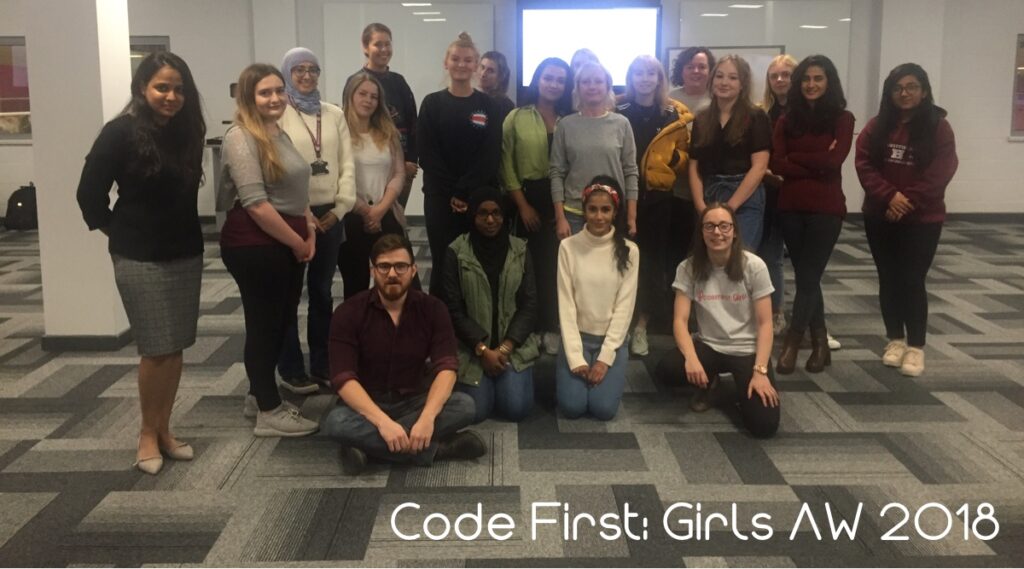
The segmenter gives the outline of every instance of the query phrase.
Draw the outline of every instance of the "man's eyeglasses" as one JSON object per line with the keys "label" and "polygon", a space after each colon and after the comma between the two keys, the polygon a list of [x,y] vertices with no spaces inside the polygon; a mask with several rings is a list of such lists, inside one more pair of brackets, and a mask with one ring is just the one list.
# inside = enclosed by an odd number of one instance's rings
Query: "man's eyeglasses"
{"label": "man's eyeglasses", "polygon": [[308,74],[313,77],[319,77],[321,73],[321,69],[316,66],[298,66],[292,68],[292,74],[295,75],[300,76]]}
{"label": "man's eyeglasses", "polygon": [[723,234],[730,234],[733,230],[734,224],[730,222],[722,222],[717,224],[709,222],[707,222],[702,225],[703,232],[711,234],[717,229]]}
{"label": "man's eyeglasses", "polygon": [[379,263],[374,265],[374,269],[382,276],[388,275],[393,268],[397,275],[403,275],[407,273],[412,266],[412,264],[403,262],[395,263],[388,263]]}

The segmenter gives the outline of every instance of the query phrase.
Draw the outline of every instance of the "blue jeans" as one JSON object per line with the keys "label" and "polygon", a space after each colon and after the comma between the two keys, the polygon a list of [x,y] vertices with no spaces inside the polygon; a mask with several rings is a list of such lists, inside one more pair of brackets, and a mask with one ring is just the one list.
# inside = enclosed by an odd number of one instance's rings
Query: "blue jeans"
{"label": "blue jeans", "polygon": [[565,216],[571,228],[571,234],[574,235],[582,231],[585,225],[585,220],[583,216],[569,211],[565,211]]}
{"label": "blue jeans", "polygon": [[[328,339],[333,307],[332,288],[336,267],[338,252],[343,234],[343,228],[340,221],[324,234],[317,234],[314,258],[308,263],[307,274],[308,313],[307,326],[307,342],[309,347],[311,375],[325,379],[329,378],[328,347]],[[297,312],[290,316],[284,343],[278,361],[278,371],[283,378],[297,378],[306,376],[304,360],[298,334],[298,321]],[[333,208],[334,204],[311,207],[314,216],[320,217]]]}
{"label": "blue jeans", "polygon": [[[611,420],[616,414],[620,404],[625,382],[625,375],[629,359],[626,342],[615,351],[615,361],[609,368],[602,382],[593,386],[582,378],[573,374],[561,344],[555,365],[556,385],[556,396],[558,408],[565,417],[575,419],[589,412],[593,418],[604,421]],[[584,358],[589,366],[594,366],[605,337],[581,333]]]}
{"label": "blue jeans", "polygon": [[784,271],[784,240],[777,216],[773,216],[770,220],[771,225],[764,228],[765,237],[761,242],[756,254],[766,263],[774,290],[771,296],[773,312],[781,312],[784,307],[784,288],[785,284]]}
{"label": "blue jeans", "polygon": [[465,393],[472,397],[476,406],[475,423],[482,422],[494,413],[512,422],[518,422],[524,419],[531,411],[534,401],[533,378],[533,368],[531,367],[517,373],[511,365],[496,378],[483,374],[477,387],[462,383],[456,383],[456,389],[460,392]]}
{"label": "blue jeans", "polygon": [[[758,185],[748,199],[736,210],[736,220],[744,246],[752,252],[757,251],[761,240],[765,203],[765,191],[762,183]],[[704,198],[706,204],[717,202],[726,203],[734,194],[745,175],[715,175],[704,178]]]}
{"label": "blue jeans", "polygon": [[[470,396],[458,392],[453,392],[435,419],[433,436],[427,449],[417,454],[392,453],[376,427],[360,414],[342,402],[329,412],[322,426],[323,432],[343,445],[357,448],[364,451],[368,456],[397,463],[404,463],[428,466],[433,462],[439,440],[451,435],[471,424],[474,414],[474,402]],[[390,403],[376,402],[378,406],[393,420],[400,424],[408,433],[419,418],[425,405],[427,393]]]}

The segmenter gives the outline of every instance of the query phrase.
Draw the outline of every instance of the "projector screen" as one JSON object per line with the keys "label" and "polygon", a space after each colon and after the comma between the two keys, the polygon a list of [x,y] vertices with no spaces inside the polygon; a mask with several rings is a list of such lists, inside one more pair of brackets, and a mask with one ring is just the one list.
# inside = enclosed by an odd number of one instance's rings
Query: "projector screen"
{"label": "projector screen", "polygon": [[538,64],[547,57],[559,57],[569,62],[575,50],[586,47],[594,51],[611,74],[615,85],[624,85],[629,64],[638,55],[645,54],[658,57],[659,7],[625,7],[621,8],[542,9],[522,9],[521,22],[522,70],[520,74],[522,86],[528,85]]}

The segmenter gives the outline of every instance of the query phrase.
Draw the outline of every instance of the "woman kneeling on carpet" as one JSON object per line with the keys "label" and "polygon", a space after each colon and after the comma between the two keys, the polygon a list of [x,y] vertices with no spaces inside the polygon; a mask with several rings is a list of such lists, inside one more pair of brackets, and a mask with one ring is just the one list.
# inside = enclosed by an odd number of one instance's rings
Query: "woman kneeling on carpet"
{"label": "woman kneeling on carpet", "polygon": [[475,422],[483,421],[495,412],[503,418],[518,422],[528,415],[533,405],[533,365],[539,354],[539,338],[533,333],[537,316],[538,301],[532,260],[524,240],[510,236],[505,222],[501,191],[486,187],[475,190],[469,199],[470,232],[455,239],[448,249],[443,268],[444,295],[459,342],[459,367],[457,389],[470,395],[476,403]]}
{"label": "woman kneeling on carpet", "polygon": [[[765,263],[755,255],[743,249],[733,210],[722,203],[712,203],[703,211],[699,224],[704,246],[695,246],[692,256],[679,265],[673,287],[676,291],[673,329],[677,349],[669,352],[659,364],[657,374],[667,381],[681,381],[683,377],[698,389],[691,404],[693,411],[705,411],[713,405],[713,396],[719,387],[718,373],[732,373],[737,389],[736,401],[745,426],[756,437],[770,437],[777,431],[780,419],[779,396],[774,386],[774,376],[770,360],[773,336],[771,300],[773,289]],[[691,306],[695,306],[699,333],[694,338],[687,328]]]}

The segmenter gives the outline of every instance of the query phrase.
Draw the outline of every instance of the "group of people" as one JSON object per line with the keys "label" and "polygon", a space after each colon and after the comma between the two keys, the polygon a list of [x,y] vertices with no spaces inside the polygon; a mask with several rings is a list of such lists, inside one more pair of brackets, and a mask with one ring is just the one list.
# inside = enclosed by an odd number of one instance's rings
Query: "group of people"
{"label": "group of people", "polygon": [[[809,373],[831,364],[820,281],[847,214],[840,169],[852,147],[853,125],[836,68],[826,56],[812,55],[799,63],[786,54],[771,61],[762,105],[752,103],[750,66],[738,55],[716,58],[706,47],[685,50],[672,66],[673,91],[660,61],[639,55],[628,68],[625,93],[615,96],[611,75],[587,49],[568,62],[553,57],[540,62],[517,108],[507,95],[510,68],[500,52],[480,53],[466,33],[451,43],[443,58],[449,87],[426,96],[419,107],[404,77],[390,69],[392,33],[376,22],[361,35],[366,65],[347,79],[341,107],[320,100],[320,60],[305,47],[288,50],[281,65],[251,64],[238,77],[235,120],[222,139],[221,205],[229,211],[220,235],[221,258],[240,290],[245,322],[244,364],[250,385],[243,409],[258,436],[306,436],[322,426],[282,398],[278,386],[303,395],[328,382],[341,400],[322,422],[325,433],[341,442],[344,472],[357,475],[371,458],[416,464],[481,457],[488,445],[466,426],[493,417],[522,421],[534,406],[532,367],[543,351],[555,355],[556,400],[562,416],[611,420],[620,408],[630,353],[648,355],[647,324],[669,313],[676,346],[656,366],[659,380],[696,387],[690,408],[702,412],[717,403],[721,374],[731,374],[736,384],[735,406],[752,436],[770,437],[778,430],[780,401],[774,374],[794,372],[801,343],[810,333]],[[182,351],[196,341],[203,245],[196,202],[206,130],[195,83],[185,61],[170,52],[158,52],[143,59],[132,81],[132,99],[121,114],[104,127],[87,158],[77,196],[87,225],[108,235],[115,277],[140,353],[139,386],[142,417],[136,467],[154,475],[166,459],[190,460],[195,451],[170,430],[170,416],[182,370]],[[933,100],[927,74],[916,64],[902,64],[886,78],[880,109],[857,138],[856,168],[865,192],[864,225],[879,275],[881,309],[888,339],[881,361],[913,377],[922,373],[927,313],[926,278],[945,218],[943,193],[957,166],[952,130]],[[432,271],[424,294],[403,214],[413,179],[421,170]],[[797,288],[787,329],[783,327],[783,243],[792,261]],[[304,282],[308,295],[308,373],[300,344],[297,314]],[[331,292],[336,266],[343,277],[344,301],[335,309]],[[781,351],[772,365],[773,336],[785,331]],[[111,207],[108,193],[116,181],[119,200]]]}

